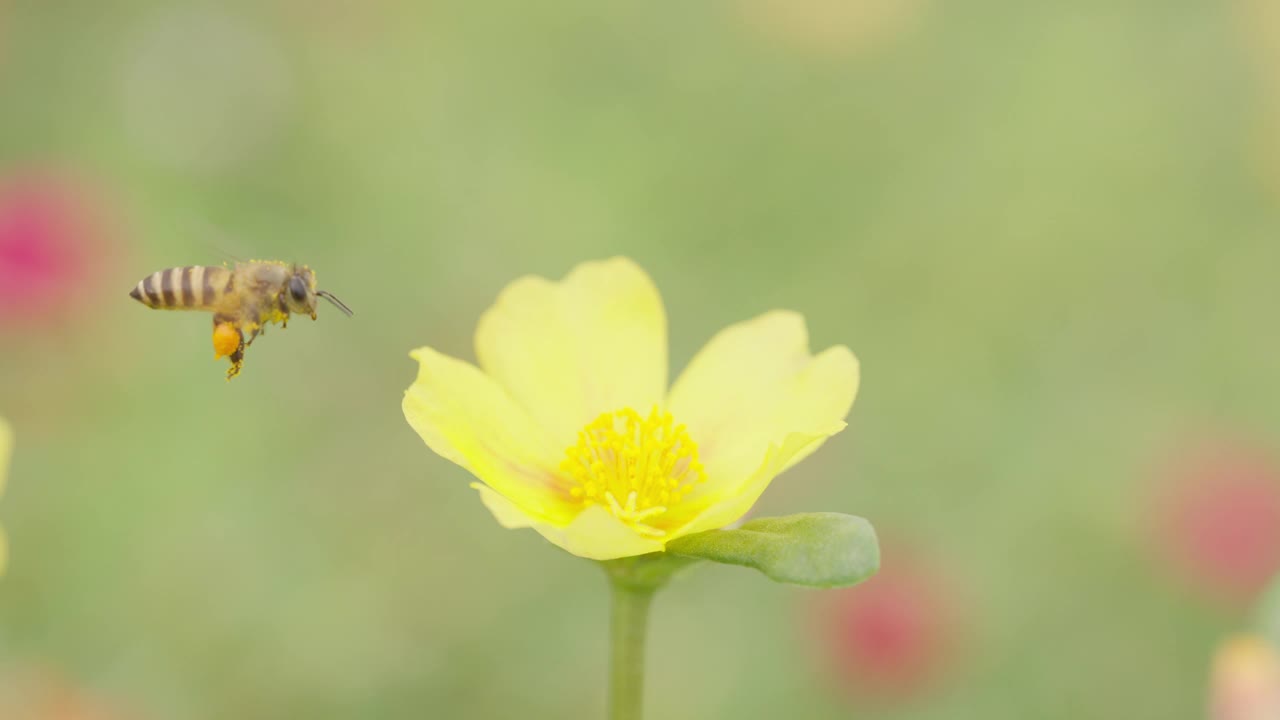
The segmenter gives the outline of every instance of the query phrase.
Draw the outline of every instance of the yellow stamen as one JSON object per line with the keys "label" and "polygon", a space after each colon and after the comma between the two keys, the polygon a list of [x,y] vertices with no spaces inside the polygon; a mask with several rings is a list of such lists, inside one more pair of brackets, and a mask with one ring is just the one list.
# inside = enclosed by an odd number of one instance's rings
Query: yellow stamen
{"label": "yellow stamen", "polygon": [[667,512],[706,479],[696,445],[689,436],[684,425],[676,425],[672,416],[655,408],[646,419],[630,407],[603,414],[580,431],[577,444],[567,449],[561,468],[573,480],[570,495],[587,506],[600,505],[638,532],[646,536],[661,537],[667,533],[652,522]]}

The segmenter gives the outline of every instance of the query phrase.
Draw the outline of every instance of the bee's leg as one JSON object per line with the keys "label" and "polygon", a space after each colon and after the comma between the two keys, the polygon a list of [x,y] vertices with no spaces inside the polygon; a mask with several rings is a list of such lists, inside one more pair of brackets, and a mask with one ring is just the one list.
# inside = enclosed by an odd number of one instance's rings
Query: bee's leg
{"label": "bee's leg", "polygon": [[247,327],[250,331],[250,335],[244,347],[251,345],[254,339],[261,334],[264,334],[265,328],[256,324],[254,324]]}
{"label": "bee's leg", "polygon": [[215,316],[214,321],[213,343],[215,350],[215,360],[228,356],[232,364],[227,374],[228,381],[239,374],[243,362],[244,350],[246,346],[242,332],[237,328],[233,319],[225,316]]}
{"label": "bee's leg", "polygon": [[230,356],[244,347],[243,336],[231,318],[220,316],[214,316],[213,344],[215,352],[215,360]]}
{"label": "bee's leg", "polygon": [[227,379],[228,381],[237,376],[240,372],[243,364],[244,352],[244,346],[243,345],[230,356],[231,366],[227,372]]}
{"label": "bee's leg", "polygon": [[282,292],[278,297],[278,305],[280,321],[282,324],[282,329],[287,329],[287,324],[289,316],[289,309],[285,297],[285,293]]}

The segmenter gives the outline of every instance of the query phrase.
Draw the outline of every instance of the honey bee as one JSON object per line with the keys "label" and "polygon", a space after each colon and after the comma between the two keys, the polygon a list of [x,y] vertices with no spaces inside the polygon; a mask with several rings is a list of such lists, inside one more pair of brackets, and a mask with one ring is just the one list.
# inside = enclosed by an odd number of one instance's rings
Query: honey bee
{"label": "honey bee", "polygon": [[237,376],[242,368],[245,350],[270,322],[286,326],[291,313],[304,314],[316,319],[317,297],[323,297],[348,316],[352,315],[351,309],[330,293],[316,289],[315,273],[307,266],[275,261],[237,262],[233,268],[214,266],[191,266],[170,268],[156,272],[142,279],[130,293],[131,297],[153,309],[209,311],[213,313],[213,344],[216,358],[229,357],[231,366],[227,372],[227,380]]}

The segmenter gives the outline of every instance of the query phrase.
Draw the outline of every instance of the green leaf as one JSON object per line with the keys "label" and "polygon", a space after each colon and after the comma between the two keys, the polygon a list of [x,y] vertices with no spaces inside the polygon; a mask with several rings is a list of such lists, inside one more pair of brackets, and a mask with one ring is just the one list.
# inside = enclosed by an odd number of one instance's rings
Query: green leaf
{"label": "green leaf", "polygon": [[678,538],[667,545],[667,552],[687,557],[755,568],[777,582],[816,587],[839,587],[857,584],[873,575],[879,568],[879,547],[873,527],[863,518],[836,513],[806,513],[781,517],[755,519],[734,530],[715,530]]}

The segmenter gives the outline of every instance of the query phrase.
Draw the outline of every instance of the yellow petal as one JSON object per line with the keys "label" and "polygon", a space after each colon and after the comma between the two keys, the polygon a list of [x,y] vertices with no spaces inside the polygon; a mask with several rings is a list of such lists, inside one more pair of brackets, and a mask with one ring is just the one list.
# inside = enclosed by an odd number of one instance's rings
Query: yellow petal
{"label": "yellow petal", "polygon": [[649,277],[629,259],[619,258],[578,265],[560,284],[538,277],[525,277],[512,282],[480,320],[475,338],[478,363],[521,405],[561,451],[572,445],[578,431],[601,413],[625,407],[647,409],[660,402],[667,382],[667,354],[666,319],[660,296]]}
{"label": "yellow petal", "polygon": [[481,483],[472,483],[471,487],[479,492],[482,502],[502,527],[508,529],[518,529],[530,527],[534,521],[532,517],[518,506],[491,488]]}
{"label": "yellow petal", "polygon": [[793,432],[815,438],[788,456],[778,472],[790,467],[820,447],[825,438],[841,427],[853,403],[859,383],[859,364],[847,347],[835,346],[813,357],[809,352],[807,331],[802,316],[792,312],[775,311],[722,330],[696,356],[672,388],[667,407],[678,421],[686,424],[708,475],[708,492],[731,493],[756,472],[771,445],[784,446]]}
{"label": "yellow petal", "polygon": [[560,458],[541,431],[521,408],[510,399],[503,389],[473,365],[441,354],[429,348],[421,348],[410,353],[421,364],[418,378],[406,391],[402,406],[406,419],[433,451],[462,467],[534,516],[567,522],[573,513],[554,470]]}
{"label": "yellow petal", "polygon": [[592,506],[585,509],[566,525],[560,525],[530,516],[518,505],[494,490],[481,484],[472,484],[480,493],[482,501],[499,523],[508,528],[531,527],[550,542],[575,555],[594,560],[608,560],[663,551],[663,542],[641,536],[600,506]]}
{"label": "yellow petal", "polygon": [[1210,717],[1214,720],[1273,720],[1280,717],[1280,651],[1262,636],[1244,634],[1229,638],[1219,645],[1213,661],[1210,689]]}
{"label": "yellow petal", "polygon": [[769,447],[762,462],[746,481],[730,489],[722,488],[717,492],[688,498],[689,507],[681,510],[697,513],[687,524],[669,534],[666,540],[670,541],[681,536],[724,527],[739,519],[748,512],[775,477],[817,447],[828,437],[843,429],[845,423],[841,422],[820,433],[794,433],[789,435],[780,443]]}

